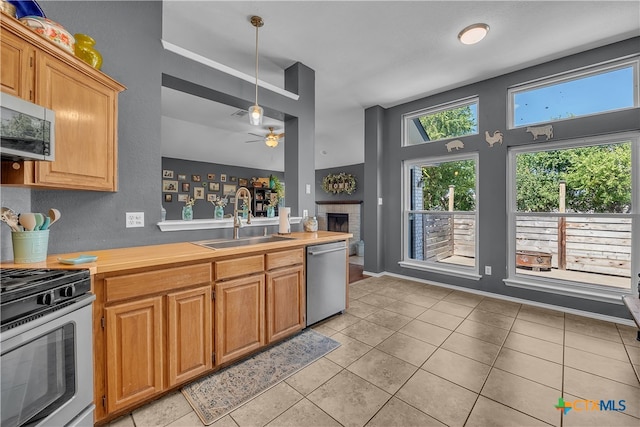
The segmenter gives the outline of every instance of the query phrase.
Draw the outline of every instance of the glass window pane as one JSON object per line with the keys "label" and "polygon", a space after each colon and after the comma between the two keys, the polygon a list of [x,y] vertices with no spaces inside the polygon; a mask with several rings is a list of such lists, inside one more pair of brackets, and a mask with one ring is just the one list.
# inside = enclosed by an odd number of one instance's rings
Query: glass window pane
{"label": "glass window pane", "polygon": [[516,200],[518,212],[562,212],[585,213],[627,213],[631,211],[632,176],[631,171],[631,142],[534,152],[516,154]]}
{"label": "glass window pane", "polygon": [[629,290],[631,286],[631,218],[608,218],[587,216],[581,217],[560,217],[538,216],[534,215],[518,215],[516,222],[516,263],[517,273],[547,279],[578,282],[580,284],[591,284]]}
{"label": "glass window pane", "polygon": [[405,117],[405,131],[406,139],[405,144],[410,145],[476,134],[478,133],[478,103],[476,99],[474,101],[462,104],[458,103],[454,104],[450,107],[439,108],[430,110],[420,113]]}
{"label": "glass window pane", "polygon": [[634,107],[634,84],[635,68],[630,65],[623,68],[577,77],[570,77],[561,82],[541,83],[535,87],[512,92],[511,97],[513,115],[512,122],[514,127],[524,126],[583,116],[621,109]]}
{"label": "glass window pane", "polygon": [[411,211],[409,215],[408,232],[409,258],[415,260],[451,266],[475,267],[476,235],[476,164],[475,160],[457,160],[443,162],[427,161],[411,168]]}

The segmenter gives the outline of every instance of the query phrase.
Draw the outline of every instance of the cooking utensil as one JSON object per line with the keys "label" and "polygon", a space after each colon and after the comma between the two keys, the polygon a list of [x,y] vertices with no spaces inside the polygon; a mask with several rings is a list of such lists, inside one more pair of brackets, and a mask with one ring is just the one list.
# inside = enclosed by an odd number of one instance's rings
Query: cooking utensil
{"label": "cooking utensil", "polygon": [[45,216],[41,213],[34,213],[34,216],[36,221],[36,225],[34,230],[39,231],[44,223],[44,218]]}
{"label": "cooking utensil", "polygon": [[60,219],[61,215],[60,211],[58,209],[52,208],[49,210],[49,214],[50,220],[49,226],[53,225],[54,223]]}
{"label": "cooking utensil", "polygon": [[10,208],[2,207],[0,210],[0,219],[8,225],[13,231],[17,232],[21,231],[21,230],[18,224],[18,215],[12,210]]}
{"label": "cooking utensil", "polygon": [[50,218],[47,216],[44,217],[44,222],[41,227],[40,230],[47,230],[50,224]]}
{"label": "cooking utensil", "polygon": [[33,231],[35,228],[37,223],[36,221],[35,214],[31,213],[23,213],[19,215],[19,223],[24,227],[25,231]]}

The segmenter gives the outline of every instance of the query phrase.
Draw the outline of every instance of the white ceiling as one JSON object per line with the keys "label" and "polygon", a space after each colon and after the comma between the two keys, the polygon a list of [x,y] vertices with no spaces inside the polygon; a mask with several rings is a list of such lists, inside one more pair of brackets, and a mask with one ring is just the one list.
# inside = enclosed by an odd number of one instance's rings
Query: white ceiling
{"label": "white ceiling", "polygon": [[[364,162],[364,109],[376,105],[388,107],[593,48],[640,35],[640,1],[259,1],[192,1],[164,0],[163,40],[254,77],[255,30],[248,21],[251,15],[260,15],[266,23],[259,31],[260,79],[283,88],[283,70],[299,61],[316,71],[316,106],[315,165],[319,169]],[[284,170],[282,143],[273,151],[260,143],[244,144],[252,138],[247,120],[230,116],[236,110],[163,88],[163,156],[263,168],[266,161],[273,170]],[[456,38],[462,28],[477,22],[487,23],[491,29],[486,39],[474,46],[463,46]]]}

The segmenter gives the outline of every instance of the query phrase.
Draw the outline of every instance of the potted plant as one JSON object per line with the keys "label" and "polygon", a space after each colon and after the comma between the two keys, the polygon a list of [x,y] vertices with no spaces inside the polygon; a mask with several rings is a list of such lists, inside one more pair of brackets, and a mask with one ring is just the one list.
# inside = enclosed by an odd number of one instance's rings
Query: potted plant
{"label": "potted plant", "polygon": [[283,184],[278,177],[274,175],[270,175],[270,185],[271,189],[275,191],[276,194],[275,201],[271,201],[274,206],[279,204],[280,202],[284,197],[284,186]]}

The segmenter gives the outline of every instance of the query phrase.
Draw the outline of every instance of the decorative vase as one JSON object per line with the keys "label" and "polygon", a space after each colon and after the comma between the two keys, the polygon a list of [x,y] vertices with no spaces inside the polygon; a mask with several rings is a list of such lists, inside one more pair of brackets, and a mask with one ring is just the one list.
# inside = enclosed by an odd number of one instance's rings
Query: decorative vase
{"label": "decorative vase", "polygon": [[216,206],[214,210],[214,219],[223,219],[224,215],[224,208],[220,206]]}
{"label": "decorative vase", "polygon": [[78,33],[74,35],[75,41],[75,47],[74,52],[76,56],[96,69],[100,70],[102,63],[102,54],[94,48],[95,40],[91,37],[85,34]]}
{"label": "decorative vase", "polygon": [[272,206],[268,206],[267,209],[267,217],[269,218],[273,218],[275,215],[275,208]]}
{"label": "decorative vase", "polygon": [[184,206],[182,209],[182,220],[187,221],[193,220],[193,211],[192,206]]}

